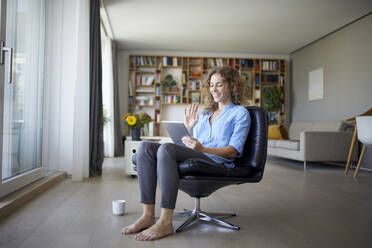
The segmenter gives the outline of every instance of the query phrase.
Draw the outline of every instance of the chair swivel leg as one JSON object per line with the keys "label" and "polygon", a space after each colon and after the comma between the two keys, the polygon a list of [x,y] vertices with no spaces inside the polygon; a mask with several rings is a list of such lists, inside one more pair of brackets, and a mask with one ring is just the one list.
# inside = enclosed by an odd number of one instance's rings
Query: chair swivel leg
{"label": "chair swivel leg", "polygon": [[201,213],[199,214],[204,217],[199,218],[202,220],[215,223],[216,224],[226,227],[231,229],[240,230],[240,227],[232,224],[228,222],[224,221],[221,220],[207,215],[203,213]]}
{"label": "chair swivel leg", "polygon": [[[213,213],[205,212],[200,209],[200,198],[195,198],[195,206],[193,210],[192,211],[192,215],[180,226],[176,229],[176,232],[180,232],[188,226],[189,226],[199,219],[205,221],[214,223],[221,226],[236,230],[240,230],[240,227],[224,221],[223,221],[219,219],[224,218],[236,216],[236,214],[232,213]],[[185,209],[186,210],[183,214],[191,213],[190,212],[190,210]]]}

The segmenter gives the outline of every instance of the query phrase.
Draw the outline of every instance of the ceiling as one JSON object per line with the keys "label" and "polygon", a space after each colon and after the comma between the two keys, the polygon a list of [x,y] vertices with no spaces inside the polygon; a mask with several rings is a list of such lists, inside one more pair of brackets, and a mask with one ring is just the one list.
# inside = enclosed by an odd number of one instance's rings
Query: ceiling
{"label": "ceiling", "polygon": [[164,50],[210,52],[249,53],[272,54],[288,54],[371,12],[372,8],[372,0],[182,0],[103,0],[104,5],[114,38],[117,42],[119,49],[132,50]]}

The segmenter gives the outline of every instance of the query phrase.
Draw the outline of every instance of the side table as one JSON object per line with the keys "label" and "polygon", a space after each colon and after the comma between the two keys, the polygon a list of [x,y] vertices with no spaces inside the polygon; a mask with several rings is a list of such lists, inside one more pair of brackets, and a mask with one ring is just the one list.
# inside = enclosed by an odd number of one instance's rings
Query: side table
{"label": "side table", "polygon": [[143,136],[141,141],[132,141],[130,137],[128,138],[130,139],[125,140],[125,173],[129,175],[137,175],[137,172],[133,169],[135,165],[132,163],[132,159],[131,159],[134,154],[138,152],[138,149],[142,141],[147,141],[161,143],[169,142],[169,138],[163,137],[149,137]]}
{"label": "side table", "polygon": [[133,155],[138,152],[138,148],[142,141],[136,141],[126,140],[125,143],[125,173],[129,175],[137,175],[137,172],[132,168],[134,168],[134,164],[132,162],[132,155]]}

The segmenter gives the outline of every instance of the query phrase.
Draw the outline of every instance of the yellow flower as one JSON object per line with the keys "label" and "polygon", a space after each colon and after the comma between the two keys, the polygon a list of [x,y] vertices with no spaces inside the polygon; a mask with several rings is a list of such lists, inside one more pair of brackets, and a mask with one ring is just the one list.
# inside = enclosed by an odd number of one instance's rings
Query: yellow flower
{"label": "yellow flower", "polygon": [[129,116],[126,121],[127,121],[128,125],[133,126],[136,124],[137,120],[138,119],[134,116]]}
{"label": "yellow flower", "polygon": [[125,114],[123,117],[122,115],[122,120],[124,120],[132,114],[129,113]]}

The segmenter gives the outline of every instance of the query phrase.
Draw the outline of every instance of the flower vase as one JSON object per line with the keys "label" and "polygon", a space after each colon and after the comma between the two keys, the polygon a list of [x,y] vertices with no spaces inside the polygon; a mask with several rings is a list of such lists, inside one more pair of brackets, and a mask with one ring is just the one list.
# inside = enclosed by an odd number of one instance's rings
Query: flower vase
{"label": "flower vase", "polygon": [[140,139],[141,129],[139,128],[131,128],[131,131],[132,141],[140,141]]}

